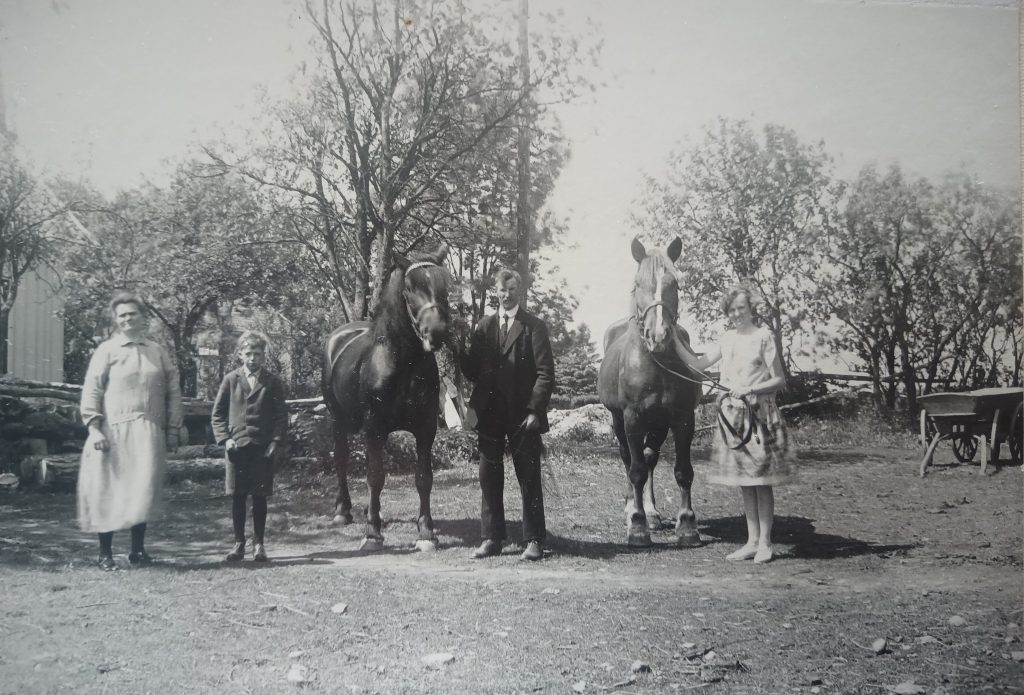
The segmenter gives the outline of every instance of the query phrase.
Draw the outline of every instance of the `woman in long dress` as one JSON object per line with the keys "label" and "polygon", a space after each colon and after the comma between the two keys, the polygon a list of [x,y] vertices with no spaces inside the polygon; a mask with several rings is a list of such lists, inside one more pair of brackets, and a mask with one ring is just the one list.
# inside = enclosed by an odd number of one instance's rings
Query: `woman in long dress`
{"label": "woman in long dress", "polygon": [[726,556],[731,560],[753,559],[755,563],[769,562],[773,556],[771,538],[774,516],[774,486],[786,482],[792,475],[792,456],[781,414],[775,400],[776,393],[786,385],[784,375],[771,330],[758,324],[754,306],[755,291],[744,285],[738,285],[725,293],[720,303],[732,326],[704,356],[696,357],[677,338],[675,347],[681,358],[691,366],[703,370],[721,360],[720,381],[730,392],[719,400],[721,425],[715,437],[713,454],[715,472],[708,478],[710,482],[741,487],[748,538],[745,545]]}
{"label": "woman in long dress", "polygon": [[131,549],[128,558],[131,565],[143,565],[152,562],[144,547],[146,523],[159,515],[168,449],[179,445],[183,415],[177,371],[166,350],[146,336],[148,319],[145,304],[139,296],[121,292],[109,303],[118,331],[97,348],[90,361],[82,390],[81,413],[89,433],[82,455],[78,484],[78,518],[81,529],[99,534],[99,567],[106,571],[117,569],[112,554],[112,537],[115,530],[131,528]]}

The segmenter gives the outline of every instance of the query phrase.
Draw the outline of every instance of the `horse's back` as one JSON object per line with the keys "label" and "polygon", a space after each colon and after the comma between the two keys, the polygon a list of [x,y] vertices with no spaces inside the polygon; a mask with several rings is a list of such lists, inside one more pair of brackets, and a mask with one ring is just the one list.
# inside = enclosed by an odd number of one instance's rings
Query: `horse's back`
{"label": "horse's back", "polygon": [[367,321],[358,321],[345,324],[334,330],[326,339],[322,357],[322,387],[325,401],[335,417],[354,420],[350,426],[357,427],[361,422],[361,399],[359,395],[359,374],[361,366],[372,344],[372,324]]}

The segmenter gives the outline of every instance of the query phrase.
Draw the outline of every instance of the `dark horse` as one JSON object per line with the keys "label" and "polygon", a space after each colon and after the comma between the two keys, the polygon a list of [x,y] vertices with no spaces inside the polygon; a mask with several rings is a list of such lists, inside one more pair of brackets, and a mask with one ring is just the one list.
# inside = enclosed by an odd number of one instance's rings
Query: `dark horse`
{"label": "dark horse", "polygon": [[[701,542],[691,504],[691,488],[694,475],[690,454],[695,422],[694,411],[701,394],[699,381],[676,355],[672,345],[673,330],[686,334],[674,324],[678,314],[678,283],[674,263],[680,256],[682,243],[677,237],[664,252],[656,251],[648,253],[638,239],[632,241],[631,252],[638,265],[632,293],[632,317],[609,328],[604,339],[604,356],[598,379],[600,401],[609,409],[632,494],[626,505],[627,544],[639,546],[651,545],[647,515],[660,526],[660,516],[654,506],[653,484],[647,490],[669,429],[673,434],[676,456],[674,474],[681,496],[681,507],[676,519],[678,545],[695,546]],[[691,376],[695,381],[683,379],[667,370]]]}
{"label": "dark horse", "polygon": [[360,548],[374,551],[382,548],[380,497],[384,483],[383,448],[391,431],[406,430],[415,436],[417,457],[415,480],[420,499],[417,548],[426,551],[437,547],[429,505],[433,480],[431,452],[437,429],[439,405],[439,375],[434,353],[445,343],[449,331],[448,272],[440,265],[448,251],[445,245],[439,251],[412,259],[397,255],[373,321],[355,321],[339,327],[327,338],[323,354],[323,394],[334,421],[334,461],[339,483],[334,520],[344,523],[352,522],[351,503],[347,482],[349,436],[363,429],[365,436],[369,498],[366,536]]}

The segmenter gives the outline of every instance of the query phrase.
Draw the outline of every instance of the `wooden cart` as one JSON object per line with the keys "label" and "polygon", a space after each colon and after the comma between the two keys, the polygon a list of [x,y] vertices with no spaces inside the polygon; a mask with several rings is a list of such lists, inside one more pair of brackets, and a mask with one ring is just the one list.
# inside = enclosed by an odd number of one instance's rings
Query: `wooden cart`
{"label": "wooden cart", "polygon": [[920,465],[920,475],[924,476],[938,443],[950,439],[954,455],[960,463],[972,461],[980,448],[981,473],[984,475],[992,450],[997,457],[1001,443],[1007,443],[1012,463],[1020,465],[1022,444],[1024,437],[1024,388],[990,388],[960,393],[936,393],[919,397],[920,410],[920,437],[925,453]]}

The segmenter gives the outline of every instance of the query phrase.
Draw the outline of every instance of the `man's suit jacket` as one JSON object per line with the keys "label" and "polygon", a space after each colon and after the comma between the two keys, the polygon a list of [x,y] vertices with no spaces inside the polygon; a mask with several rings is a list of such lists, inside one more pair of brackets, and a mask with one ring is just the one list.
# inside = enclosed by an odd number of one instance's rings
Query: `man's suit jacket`
{"label": "man's suit jacket", "polygon": [[264,368],[259,372],[255,386],[251,391],[243,367],[226,374],[213,405],[211,422],[216,442],[221,445],[229,438],[234,440],[240,447],[250,443],[267,447],[271,441],[283,441],[286,433],[288,420],[284,386],[281,379]]}
{"label": "man's suit jacket", "polygon": [[499,336],[500,320],[498,313],[487,316],[479,321],[472,334],[468,352],[460,362],[464,374],[475,383],[469,404],[477,419],[476,429],[481,432],[496,435],[509,434],[516,431],[528,414],[533,413],[538,417],[541,432],[548,431],[547,408],[554,385],[554,363],[547,329],[542,320],[527,312],[520,306],[503,344]]}

